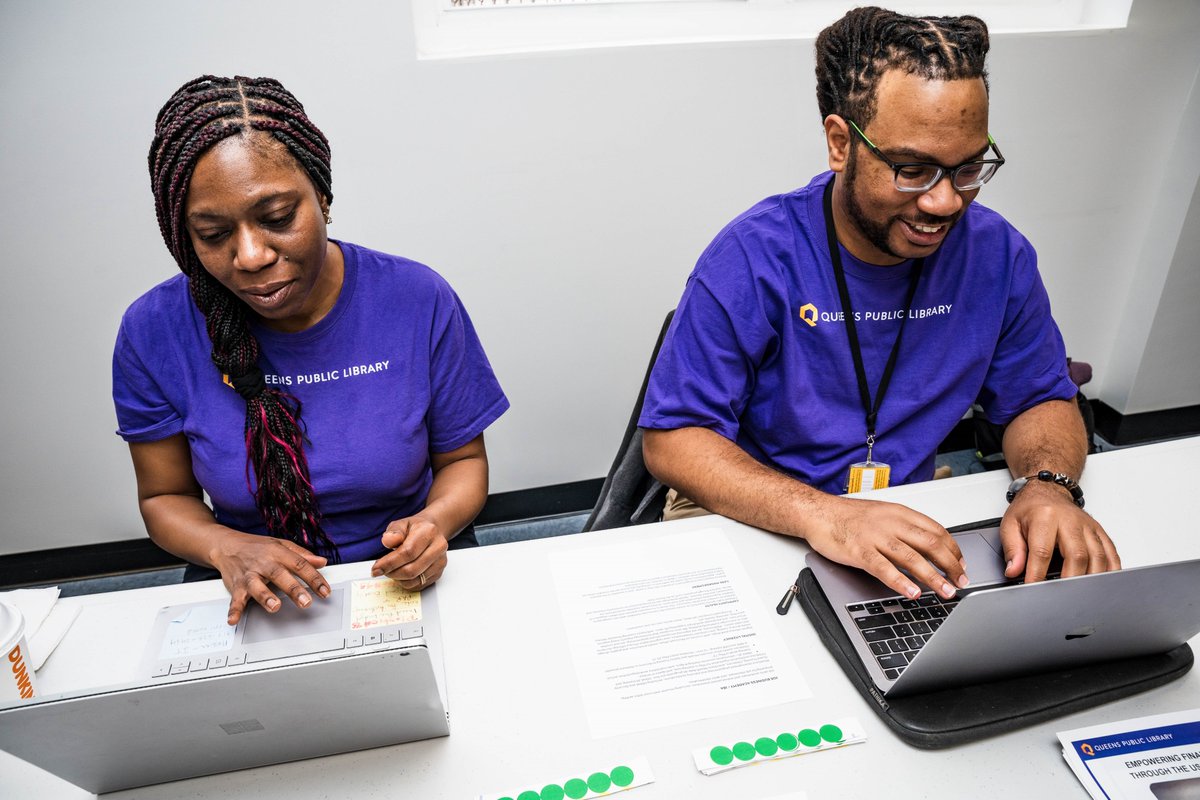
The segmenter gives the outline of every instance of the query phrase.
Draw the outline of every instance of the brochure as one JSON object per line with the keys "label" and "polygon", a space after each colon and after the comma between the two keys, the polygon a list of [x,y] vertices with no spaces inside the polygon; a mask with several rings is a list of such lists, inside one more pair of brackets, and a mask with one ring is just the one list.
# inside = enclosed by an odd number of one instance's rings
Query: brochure
{"label": "brochure", "polygon": [[1094,726],[1058,733],[1064,757],[1083,786],[1095,800],[1200,800],[1200,708],[1190,710]]}

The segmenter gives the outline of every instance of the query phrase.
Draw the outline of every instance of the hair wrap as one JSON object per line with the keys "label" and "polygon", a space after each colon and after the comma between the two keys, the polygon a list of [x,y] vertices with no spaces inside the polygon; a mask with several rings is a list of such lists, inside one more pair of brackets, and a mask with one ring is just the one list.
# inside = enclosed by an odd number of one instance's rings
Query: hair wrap
{"label": "hair wrap", "polygon": [[255,399],[266,390],[265,375],[259,367],[254,366],[235,379],[231,379],[231,385],[243,399],[249,401]]}
{"label": "hair wrap", "polygon": [[250,310],[204,268],[193,248],[184,217],[187,192],[197,162],[212,146],[228,137],[262,132],[282,143],[310,179],[325,208],[332,199],[331,152],[326,138],[307,116],[301,103],[277,81],[268,78],[202,76],[181,86],[158,112],[148,162],[158,224],[168,249],[188,279],[190,295],[205,319],[218,380],[222,376],[247,401],[244,434],[247,453],[246,480],[268,531],[273,537],[286,538],[336,562],[337,548],[324,532],[304,450],[305,439],[299,399],[267,386],[258,362],[259,344],[249,326]]}

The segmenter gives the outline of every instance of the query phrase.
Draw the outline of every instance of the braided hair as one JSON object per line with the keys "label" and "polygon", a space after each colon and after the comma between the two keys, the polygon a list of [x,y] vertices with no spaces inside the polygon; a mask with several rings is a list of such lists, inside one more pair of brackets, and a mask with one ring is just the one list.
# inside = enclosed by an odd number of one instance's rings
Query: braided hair
{"label": "braided hair", "polygon": [[887,70],[900,69],[928,80],[949,80],[982,78],[987,86],[985,59],[990,47],[987,25],[975,16],[943,17],[911,17],[876,7],[853,9],[820,33],[815,44],[816,58],[817,100],[822,120],[833,114],[852,120],[865,129],[876,113],[876,92],[880,79]]}
{"label": "braided hair", "polygon": [[[222,379],[246,400],[244,435],[247,453],[246,479],[270,535],[285,538],[336,561],[337,549],[324,531],[303,448],[305,439],[299,399],[268,387],[258,363],[259,345],[249,326],[250,310],[204,268],[195,252],[184,220],[187,191],[197,162],[212,146],[228,137],[264,131],[283,144],[310,179],[325,207],[331,199],[331,152],[326,138],[307,116],[301,103],[275,79],[203,76],[189,82],[176,91],[158,113],[148,160],[159,228],[169,250],[188,280],[190,295],[203,316],[212,345],[211,358],[217,369],[214,379]],[[250,481],[252,469],[257,486]]]}

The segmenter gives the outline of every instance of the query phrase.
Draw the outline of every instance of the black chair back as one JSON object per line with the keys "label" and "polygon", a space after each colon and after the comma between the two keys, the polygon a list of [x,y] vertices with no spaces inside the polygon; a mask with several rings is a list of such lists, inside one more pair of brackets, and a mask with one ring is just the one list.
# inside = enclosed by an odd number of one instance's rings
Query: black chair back
{"label": "black chair back", "polygon": [[582,531],[601,530],[656,522],[661,518],[667,487],[655,479],[646,468],[642,453],[642,433],[637,424],[644,400],[650,374],[673,316],[674,309],[667,314],[654,347],[640,390],[619,449],[602,487],[597,501]]}

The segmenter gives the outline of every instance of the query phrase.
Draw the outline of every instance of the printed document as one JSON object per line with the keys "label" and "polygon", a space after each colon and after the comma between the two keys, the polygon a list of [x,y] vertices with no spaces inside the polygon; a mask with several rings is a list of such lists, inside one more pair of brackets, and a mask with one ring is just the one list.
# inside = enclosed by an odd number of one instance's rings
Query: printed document
{"label": "printed document", "polygon": [[724,533],[717,529],[705,530],[612,545],[602,545],[551,555],[551,565],[569,644],[594,739],[774,706],[812,696],[768,613],[774,608],[760,599]]}
{"label": "printed document", "polygon": [[1190,710],[1100,725],[1058,733],[1064,757],[1089,794],[1097,800],[1200,800],[1200,708]]}

